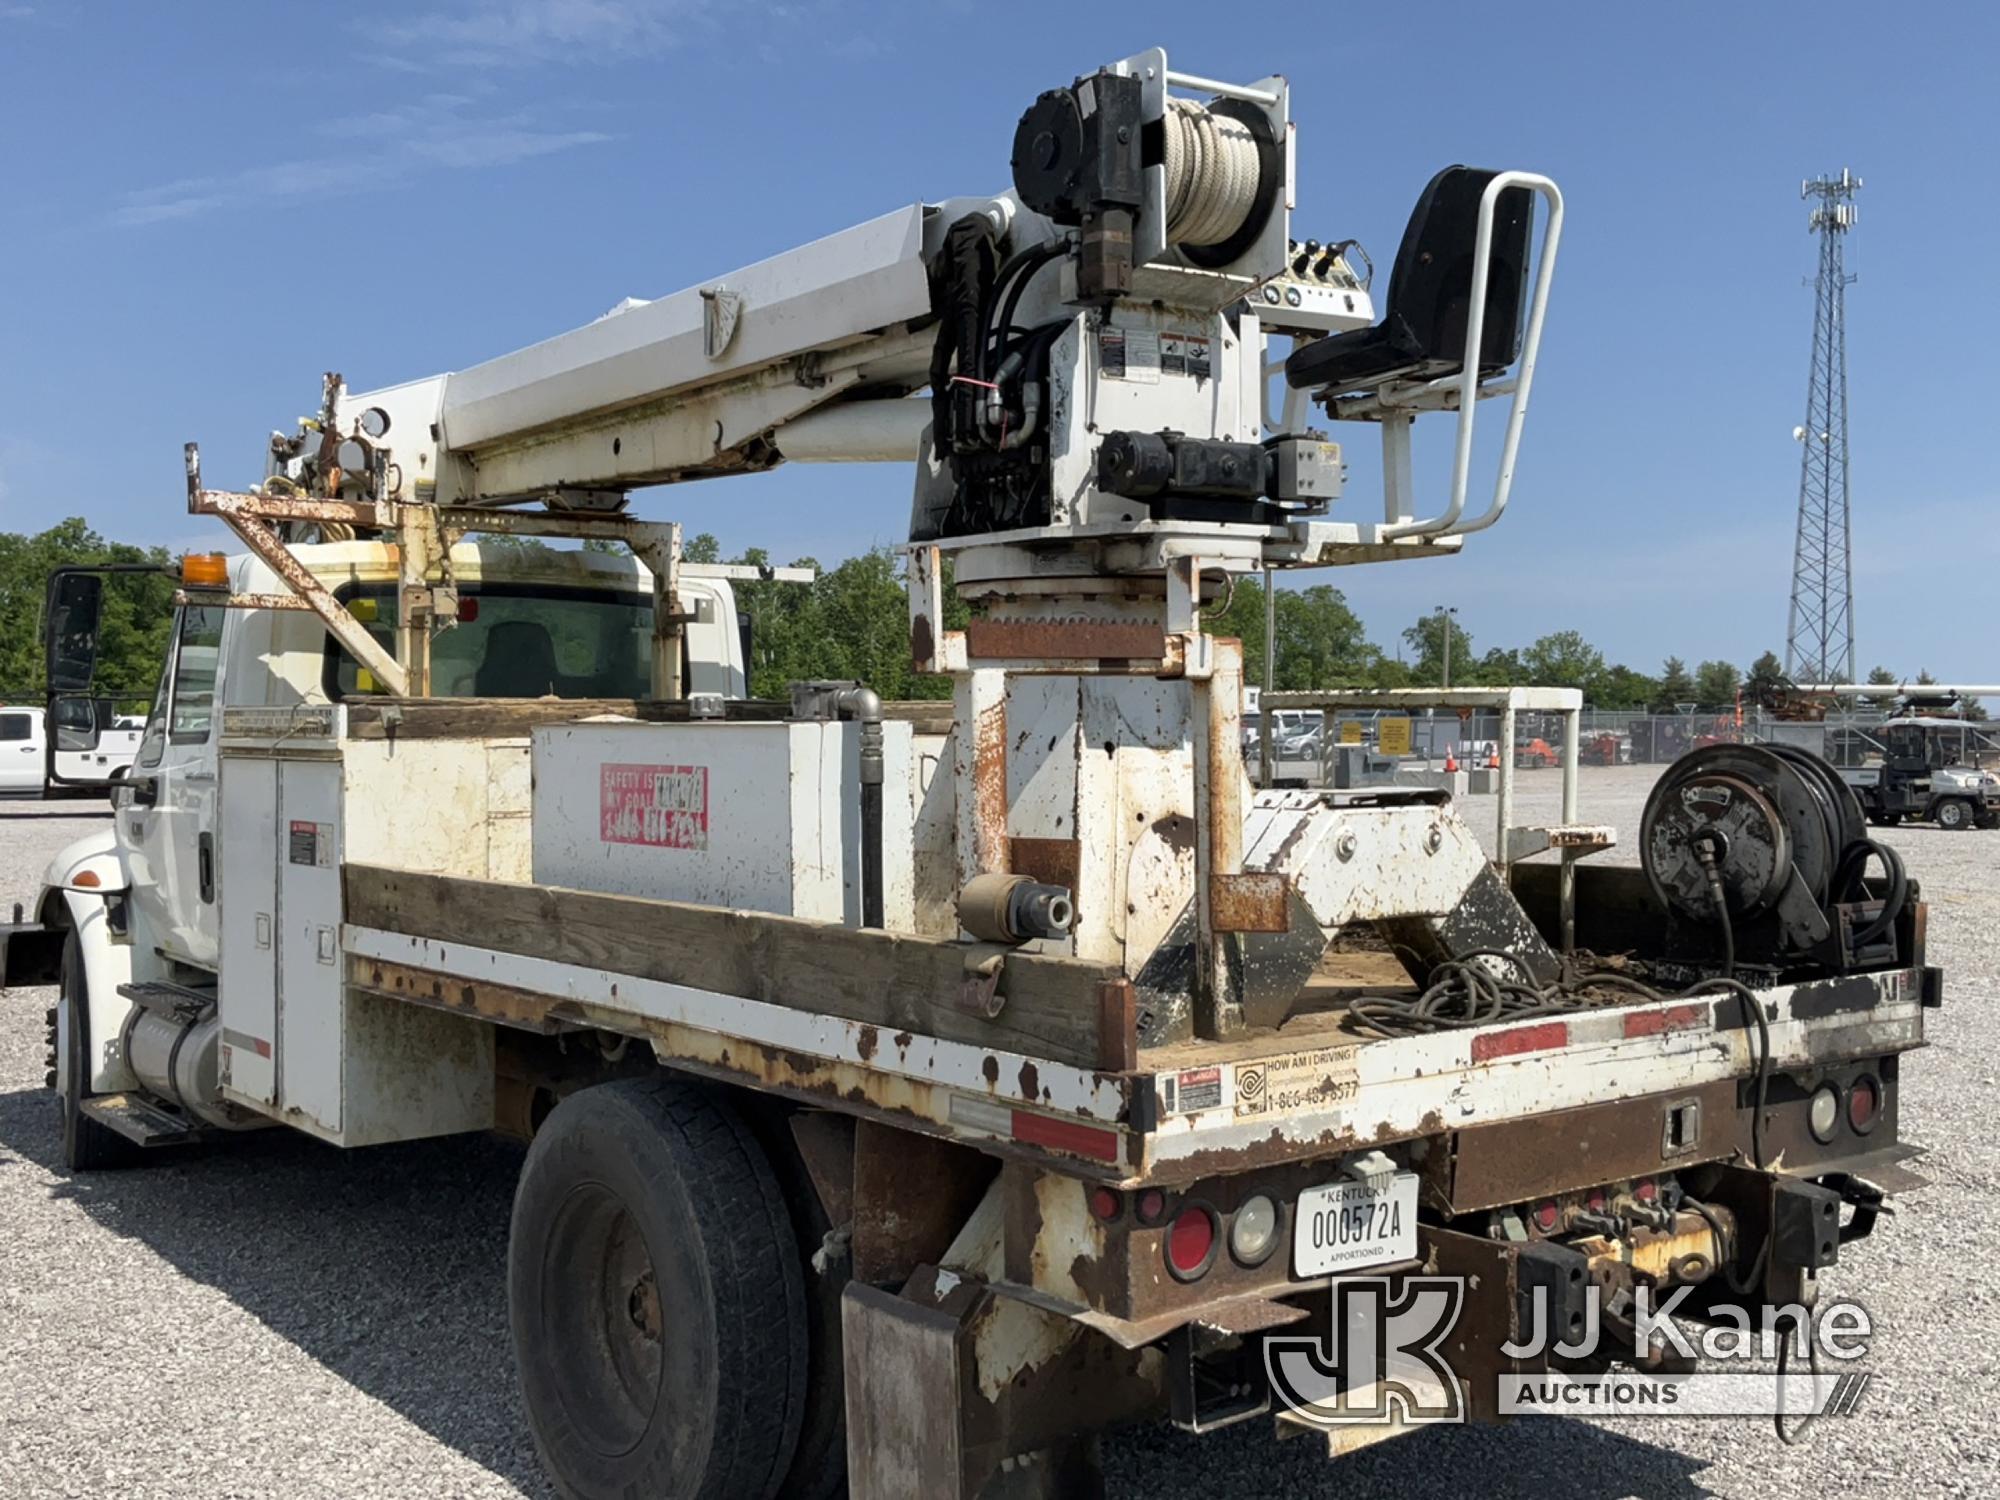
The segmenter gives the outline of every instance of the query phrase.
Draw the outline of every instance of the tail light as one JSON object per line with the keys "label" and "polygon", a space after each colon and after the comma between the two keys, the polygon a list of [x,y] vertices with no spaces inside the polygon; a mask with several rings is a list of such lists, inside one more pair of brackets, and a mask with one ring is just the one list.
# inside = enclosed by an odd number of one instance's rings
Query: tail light
{"label": "tail light", "polygon": [[1165,1238],[1165,1255],[1169,1270],[1178,1280],[1191,1281],[1203,1276],[1214,1263],[1218,1246],[1218,1229],[1214,1213],[1202,1204],[1187,1204],[1174,1219]]}
{"label": "tail light", "polygon": [[1558,1206],[1553,1199],[1546,1199],[1535,1205],[1532,1211],[1535,1226],[1545,1233],[1556,1229],[1560,1214]]}
{"label": "tail light", "polygon": [[1840,1116],[1840,1105],[1838,1092],[1830,1083],[1815,1091],[1809,1103],[1808,1124],[1814,1138],[1822,1143],[1830,1142],[1834,1137]]}
{"label": "tail light", "polygon": [[1866,1134],[1874,1128],[1880,1113],[1881,1093],[1879,1082],[1872,1075],[1863,1075],[1854,1081],[1849,1090],[1847,1112],[1850,1125],[1857,1134]]}
{"label": "tail light", "polygon": [[1090,1189],[1088,1201],[1091,1215],[1101,1222],[1111,1222],[1118,1218],[1122,1211],[1123,1205],[1122,1196],[1115,1190],[1101,1185]]}

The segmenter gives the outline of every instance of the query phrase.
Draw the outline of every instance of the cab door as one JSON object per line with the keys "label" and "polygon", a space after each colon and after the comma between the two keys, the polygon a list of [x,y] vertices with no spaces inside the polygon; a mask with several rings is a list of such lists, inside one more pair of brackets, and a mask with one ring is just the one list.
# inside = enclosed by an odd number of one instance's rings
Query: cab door
{"label": "cab door", "polygon": [[209,969],[217,967],[219,948],[215,844],[217,777],[224,638],[230,612],[214,605],[185,605],[177,613],[174,640],[156,703],[116,815],[121,845],[128,851],[132,876],[132,916],[141,947],[156,947],[167,958]]}

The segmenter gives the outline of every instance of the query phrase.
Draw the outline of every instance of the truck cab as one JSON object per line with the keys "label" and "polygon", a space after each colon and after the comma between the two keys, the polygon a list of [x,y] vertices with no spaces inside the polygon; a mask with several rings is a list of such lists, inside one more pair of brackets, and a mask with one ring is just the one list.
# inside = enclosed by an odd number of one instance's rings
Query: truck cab
{"label": "truck cab", "polygon": [[[132,765],[115,793],[112,827],[58,853],[44,881],[52,895],[89,873],[91,886],[126,889],[121,979],[206,982],[220,961],[216,893],[218,730],[223,708],[289,708],[383,698],[382,685],[339,646],[315,613],[277,605],[290,599],[277,575],[254,555],[222,559],[229,590],[182,593],[160,682]],[[449,551],[458,593],[456,621],[433,640],[432,698],[548,698],[626,702],[650,696],[653,575],[629,554],[467,542]],[[741,699],[746,691],[746,652],[732,587],[721,578],[682,578],[682,672],[690,693]],[[396,548],[382,542],[325,542],[291,548],[316,578],[390,649],[396,628]],[[115,1034],[126,1005],[109,982],[92,986],[97,1034]],[[515,756],[526,767],[526,741]]]}

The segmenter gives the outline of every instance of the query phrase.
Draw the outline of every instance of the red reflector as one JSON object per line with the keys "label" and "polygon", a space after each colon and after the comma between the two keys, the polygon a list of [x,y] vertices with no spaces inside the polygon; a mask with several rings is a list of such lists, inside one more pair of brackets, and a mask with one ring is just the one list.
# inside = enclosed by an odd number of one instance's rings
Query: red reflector
{"label": "red reflector", "polygon": [[457,604],[456,618],[461,623],[472,623],[478,620],[480,609],[479,601],[475,598],[461,596]]}
{"label": "red reflector", "polygon": [[1857,1132],[1865,1131],[1873,1125],[1880,1105],[1879,1093],[1876,1084],[1871,1078],[1864,1077],[1856,1080],[1849,1094],[1848,1113],[1850,1123]]}
{"label": "red reflector", "polygon": [[1216,1245],[1216,1227],[1214,1219],[1204,1207],[1188,1207],[1176,1218],[1167,1236],[1166,1253],[1170,1268],[1181,1278],[1191,1279],[1204,1273],[1213,1259]]}
{"label": "red reflector", "polygon": [[1697,1028],[1706,1025],[1712,1013],[1707,1006],[1679,1005],[1664,1008],[1627,1013],[1624,1022],[1624,1036],[1629,1039]]}
{"label": "red reflector", "polygon": [[1657,1183],[1652,1178],[1644,1178],[1639,1180],[1634,1184],[1633,1195],[1636,1199],[1642,1202],[1652,1202],[1658,1195]]}
{"label": "red reflector", "polygon": [[1092,1189],[1089,1198],[1090,1210],[1094,1217],[1103,1222],[1110,1222],[1118,1217],[1122,1207],[1122,1203],[1119,1194],[1111,1189],[1102,1186]]}
{"label": "red reflector", "polygon": [[1591,1190],[1586,1199],[1586,1205],[1589,1211],[1596,1213],[1601,1213],[1605,1210],[1608,1201],[1604,1190],[1600,1188]]}
{"label": "red reflector", "polygon": [[1551,1200],[1545,1200],[1534,1208],[1535,1221],[1538,1227],[1545,1231],[1552,1230],[1556,1225],[1559,1215],[1558,1206]]}
{"label": "red reflector", "polygon": [[1116,1132],[1015,1109],[1011,1121],[1012,1136],[1017,1140],[1072,1154],[1110,1162],[1119,1160],[1119,1140]]}
{"label": "red reflector", "polygon": [[1163,1191],[1156,1188],[1144,1189],[1138,1200],[1137,1210],[1140,1221],[1148,1225],[1156,1225],[1162,1222],[1166,1216],[1167,1200]]}
{"label": "red reflector", "polygon": [[1568,1023],[1561,1021],[1552,1021],[1473,1036],[1470,1054],[1474,1063],[1564,1046],[1569,1042]]}

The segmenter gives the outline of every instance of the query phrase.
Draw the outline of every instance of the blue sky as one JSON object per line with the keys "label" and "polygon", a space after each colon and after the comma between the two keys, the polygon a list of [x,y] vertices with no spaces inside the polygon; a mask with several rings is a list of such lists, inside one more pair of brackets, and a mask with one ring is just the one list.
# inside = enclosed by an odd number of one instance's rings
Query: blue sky
{"label": "blue sky", "polygon": [[[1546,170],[1566,189],[1569,221],[1512,509],[1457,560],[1346,570],[1332,576],[1385,645],[1420,612],[1450,601],[1481,649],[1574,627],[1632,666],[1782,651],[1811,308],[1802,177],[1851,167],[1865,177],[1849,304],[1857,612],[1862,663],[1987,682],[2000,677],[1989,603],[1997,552],[1990,442],[2000,310],[1987,261],[2000,236],[1991,71],[2000,25],[1991,7],[1925,6],[1896,20],[1861,4],[1258,7],[647,0],[418,0],[404,5],[0,1],[0,529],[30,529],[77,512],[110,535],[177,545],[215,539],[181,510],[180,444],[199,439],[211,483],[252,483],[265,434],[312,408],[324,368],[365,387],[464,366],[591,319],[625,295],[657,296],[914,200],[1003,188],[1014,121],[1038,91],[1150,44],[1209,77],[1289,76],[1299,134],[1299,235],[1361,238],[1385,268],[1418,189],[1448,161]],[[646,509],[743,546],[830,560],[902,535],[910,482],[894,467],[801,467],[648,495]],[[1373,482],[1373,460],[1357,455],[1354,490]]]}

